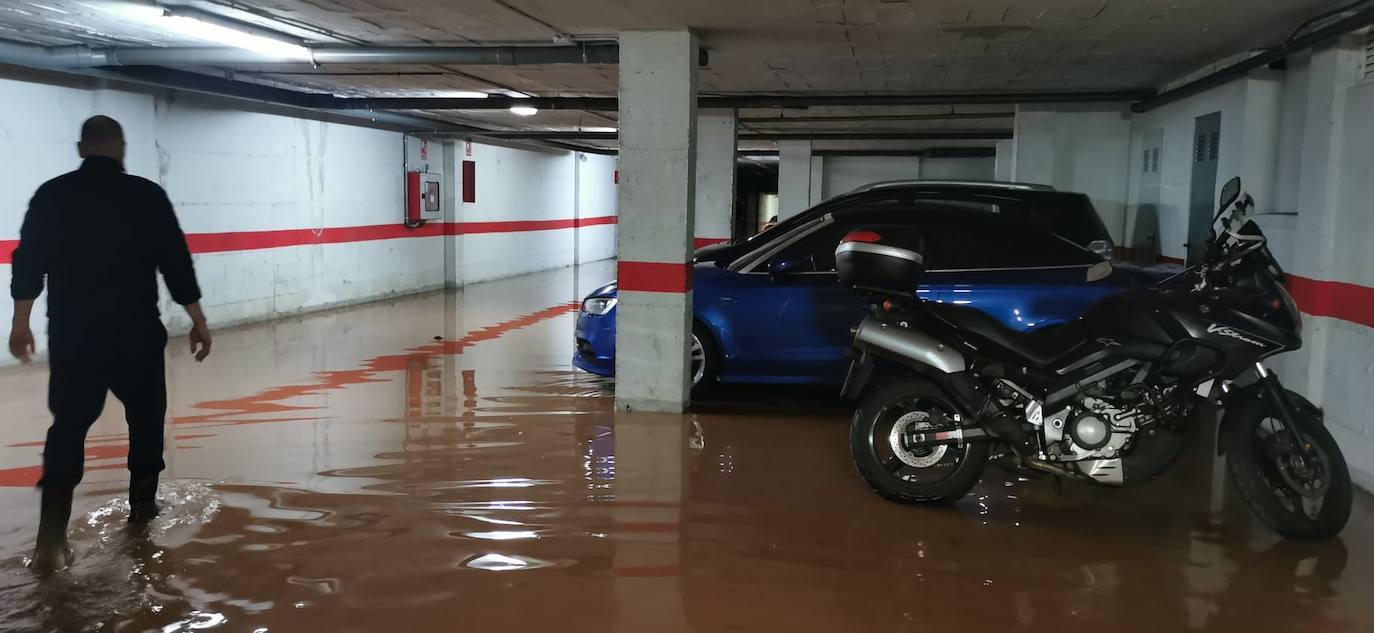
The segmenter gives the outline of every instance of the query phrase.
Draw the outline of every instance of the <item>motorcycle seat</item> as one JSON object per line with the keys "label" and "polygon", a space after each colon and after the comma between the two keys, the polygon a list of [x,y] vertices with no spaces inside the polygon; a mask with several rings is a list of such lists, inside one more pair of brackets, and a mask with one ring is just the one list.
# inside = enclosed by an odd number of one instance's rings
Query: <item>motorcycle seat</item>
{"label": "motorcycle seat", "polygon": [[926,303],[928,310],[937,317],[985,341],[996,345],[1036,366],[1045,367],[1062,358],[1084,343],[1085,335],[1077,321],[1061,325],[1051,326],[1028,332],[1014,330],[978,309],[952,303]]}

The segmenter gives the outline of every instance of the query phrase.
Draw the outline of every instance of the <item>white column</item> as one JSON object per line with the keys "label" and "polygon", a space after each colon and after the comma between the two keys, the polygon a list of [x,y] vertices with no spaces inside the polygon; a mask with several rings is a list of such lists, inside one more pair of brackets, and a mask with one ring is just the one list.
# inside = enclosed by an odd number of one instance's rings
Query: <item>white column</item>
{"label": "white column", "polygon": [[824,200],[823,192],[824,176],[824,157],[814,155],[814,152],[811,159],[810,188],[810,193],[807,208],[818,204]]}
{"label": "white column", "polygon": [[1014,121],[1013,153],[1011,178],[1019,182],[1045,184],[1051,184],[1054,176],[1056,141],[1056,111],[1030,109],[1018,106]]}
{"label": "white column", "polygon": [[733,234],[731,224],[736,188],[737,112],[732,109],[712,109],[698,111],[697,122],[695,205],[695,230],[696,246],[702,246],[729,240]]}
{"label": "white column", "polygon": [[995,160],[994,179],[1000,181],[1009,181],[1013,180],[1014,140],[1003,140],[996,143],[996,153]]}
{"label": "white column", "polygon": [[694,215],[697,39],[690,31],[630,31],[621,33],[619,102],[621,183],[619,188],[618,263],[619,292],[616,344],[616,407],[621,410],[683,412],[690,399],[689,346],[691,323],[691,270]]}
{"label": "white column", "polygon": [[793,216],[810,207],[812,191],[811,179],[813,174],[812,163],[812,145],[810,141],[782,141],[778,143],[779,151],[779,220]]}

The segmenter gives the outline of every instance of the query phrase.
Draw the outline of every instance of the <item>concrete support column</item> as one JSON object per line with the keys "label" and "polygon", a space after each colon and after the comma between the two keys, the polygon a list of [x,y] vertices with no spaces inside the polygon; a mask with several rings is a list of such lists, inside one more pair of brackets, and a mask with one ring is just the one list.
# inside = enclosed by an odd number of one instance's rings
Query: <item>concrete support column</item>
{"label": "concrete support column", "polygon": [[697,38],[687,30],[669,31],[631,31],[621,33],[619,103],[621,183],[619,188],[618,265],[619,291],[616,344],[616,407],[620,410],[678,412],[686,410],[690,395],[689,348],[691,325],[691,278],[690,261],[694,236]]}
{"label": "concrete support column", "polygon": [[994,175],[994,179],[1000,181],[1013,181],[1014,141],[1010,140],[996,141],[996,149]]}
{"label": "concrete support column", "polygon": [[709,109],[699,111],[697,117],[695,193],[695,246],[699,247],[730,240],[732,236],[732,216],[736,186],[737,112],[732,109]]}
{"label": "concrete support column", "polygon": [[811,141],[779,141],[779,221],[798,214],[811,206],[813,169],[812,162],[812,145]]}

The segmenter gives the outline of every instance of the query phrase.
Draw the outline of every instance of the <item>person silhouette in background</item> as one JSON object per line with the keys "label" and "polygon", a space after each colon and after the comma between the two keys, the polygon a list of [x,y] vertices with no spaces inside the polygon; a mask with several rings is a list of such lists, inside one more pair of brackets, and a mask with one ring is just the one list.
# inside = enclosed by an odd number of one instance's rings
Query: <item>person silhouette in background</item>
{"label": "person silhouette in background", "polygon": [[79,169],[44,183],[32,197],[12,260],[11,294],[16,304],[9,346],[12,355],[27,363],[36,351],[30,321],[34,302],[47,284],[50,380],[48,401],[54,420],[48,430],[43,456],[41,513],[33,560],[35,570],[55,570],[69,565],[73,556],[66,537],[74,489],[82,478],[86,433],[99,416],[110,391],[124,404],[129,433],[130,522],[145,522],[157,514],[156,493],[159,474],[165,467],[162,457],[166,393],[164,358],[167,333],[160,320],[156,274],[160,270],[172,297],[191,317],[190,348],[198,362],[208,356],[212,340],[199,301],[201,296],[186,241],[165,191],[151,181],[124,173],[125,141],[120,124],[108,116],[94,116],[83,123],[78,152],[83,161]]}

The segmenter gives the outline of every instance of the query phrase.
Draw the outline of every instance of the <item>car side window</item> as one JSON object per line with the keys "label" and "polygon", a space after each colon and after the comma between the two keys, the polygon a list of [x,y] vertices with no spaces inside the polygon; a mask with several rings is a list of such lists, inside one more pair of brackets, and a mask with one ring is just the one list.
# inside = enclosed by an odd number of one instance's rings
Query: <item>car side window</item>
{"label": "car side window", "polygon": [[966,214],[942,214],[938,217],[932,217],[932,254],[926,259],[931,270],[991,269],[1024,268],[1079,265],[1091,265],[1099,260],[1094,254],[1030,222],[998,214],[970,213]]}
{"label": "car side window", "polygon": [[898,198],[870,200],[853,207],[837,210],[835,221],[815,231],[781,250],[772,257],[772,262],[787,262],[791,272],[831,272],[835,271],[834,251],[843,237],[857,228],[877,222],[891,222],[885,218],[897,216],[909,216],[904,202]]}

